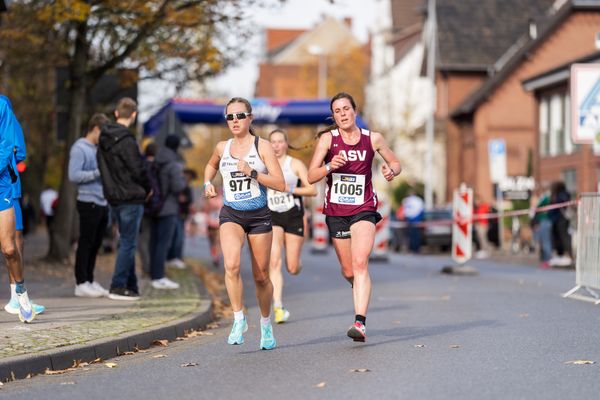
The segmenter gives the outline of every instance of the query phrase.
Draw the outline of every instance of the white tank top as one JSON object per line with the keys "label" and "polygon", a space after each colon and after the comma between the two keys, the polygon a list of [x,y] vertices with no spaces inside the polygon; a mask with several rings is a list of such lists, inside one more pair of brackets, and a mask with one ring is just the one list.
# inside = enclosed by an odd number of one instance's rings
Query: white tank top
{"label": "white tank top", "polygon": [[[292,209],[295,205],[300,209],[299,200],[290,193],[276,191],[269,188],[267,192],[268,196],[268,204],[271,211],[282,213]],[[287,156],[282,167],[283,174],[286,185],[291,188],[296,187],[298,180],[298,176],[293,171],[291,167],[292,158],[291,156]]]}
{"label": "white tank top", "polygon": [[[231,156],[230,149],[233,139],[229,139],[226,144],[219,165],[219,170],[223,179],[224,204],[234,209],[243,211],[259,209],[266,206],[267,202],[266,188],[256,180],[247,176],[237,168],[238,159]],[[258,151],[258,136],[248,152],[242,159],[247,162],[251,168],[260,173],[267,173],[267,169],[260,157]]]}

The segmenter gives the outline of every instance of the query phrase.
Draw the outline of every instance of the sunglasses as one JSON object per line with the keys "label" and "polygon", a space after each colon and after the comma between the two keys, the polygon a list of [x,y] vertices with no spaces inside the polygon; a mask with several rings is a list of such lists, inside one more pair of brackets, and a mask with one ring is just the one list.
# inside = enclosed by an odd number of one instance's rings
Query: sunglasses
{"label": "sunglasses", "polygon": [[240,113],[225,114],[225,116],[226,120],[230,121],[234,120],[234,117],[238,119],[239,120],[245,119],[247,117],[251,115],[251,113],[245,112],[238,112]]}

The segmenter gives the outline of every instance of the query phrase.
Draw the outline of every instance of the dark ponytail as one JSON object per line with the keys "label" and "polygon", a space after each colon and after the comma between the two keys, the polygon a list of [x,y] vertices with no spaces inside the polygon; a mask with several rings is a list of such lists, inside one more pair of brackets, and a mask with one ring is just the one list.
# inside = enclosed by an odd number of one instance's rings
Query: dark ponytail
{"label": "dark ponytail", "polygon": [[[333,96],[330,102],[330,110],[332,114],[332,118],[335,120],[333,117],[333,103],[338,100],[343,98],[348,99],[351,104],[352,108],[356,111],[357,107],[355,102],[352,96],[345,92],[340,92]],[[319,139],[322,134],[329,132],[333,130],[338,129],[338,125],[334,121],[334,123],[319,131],[316,136],[316,139]]]}
{"label": "dark ponytail", "polygon": [[[247,112],[252,115],[252,108],[251,104],[247,99],[240,97],[234,97],[230,99],[226,105],[225,109],[225,113],[226,115],[228,106],[234,103],[240,103],[244,104]],[[256,136],[256,134],[254,129],[251,124],[249,127],[249,132],[251,135]]]}

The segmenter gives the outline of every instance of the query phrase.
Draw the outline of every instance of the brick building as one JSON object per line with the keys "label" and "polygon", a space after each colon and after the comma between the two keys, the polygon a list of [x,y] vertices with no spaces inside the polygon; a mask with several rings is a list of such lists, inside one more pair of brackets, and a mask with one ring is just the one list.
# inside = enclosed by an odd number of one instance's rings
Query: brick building
{"label": "brick building", "polygon": [[448,177],[456,184],[461,181],[468,182],[484,200],[492,201],[493,193],[488,162],[488,140],[502,137],[507,143],[507,163],[509,176],[524,175],[531,171],[538,183],[563,179],[572,192],[595,191],[598,183],[597,169],[600,164],[600,158],[593,155],[590,145],[577,146],[572,143],[569,132],[569,106],[568,79],[558,80],[541,79],[567,69],[571,63],[580,59],[593,60],[597,51],[596,36],[600,30],[600,1],[586,1],[572,0],[554,2],[544,13],[530,21],[528,32],[516,41],[495,63],[497,67],[495,74],[478,86],[475,78],[461,82],[467,88],[469,84],[479,87],[459,102],[446,110],[450,115],[448,122]]}
{"label": "brick building", "polygon": [[[259,66],[259,76],[256,84],[255,97],[286,98],[318,98],[318,88],[317,79],[319,72],[319,62],[324,62],[330,65],[325,69],[330,70],[334,66],[333,56],[342,53],[347,53],[364,47],[351,32],[351,19],[338,20],[331,17],[326,17],[310,30],[270,29],[266,29],[264,34],[265,52],[264,60]],[[327,72],[327,96],[331,95],[333,74],[331,70]]]}

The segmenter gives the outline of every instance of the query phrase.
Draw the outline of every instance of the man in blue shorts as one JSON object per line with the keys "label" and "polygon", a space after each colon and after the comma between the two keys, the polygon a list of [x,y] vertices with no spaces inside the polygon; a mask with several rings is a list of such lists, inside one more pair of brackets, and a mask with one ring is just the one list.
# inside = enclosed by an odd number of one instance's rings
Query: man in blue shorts
{"label": "man in blue shorts", "polygon": [[[21,261],[21,265],[23,265],[23,253],[24,249],[23,230],[23,217],[20,203],[21,193],[21,183],[19,173],[16,164],[26,159],[26,149],[24,136],[21,128],[17,125],[15,132],[15,150],[13,160],[11,164],[13,171],[17,177],[16,181],[13,185],[13,207],[15,211],[16,233],[15,239],[17,248]],[[19,314],[20,305],[17,297],[15,280],[13,276],[9,273],[11,296],[10,300],[4,307],[5,311],[11,314]],[[45,312],[45,307],[39,304],[31,303],[36,315]]]}
{"label": "man in blue shorts", "polygon": [[0,249],[4,256],[11,280],[14,279],[16,297],[19,304],[19,320],[28,323],[34,320],[36,314],[29,300],[24,281],[22,260],[16,242],[16,217],[13,202],[14,185],[18,179],[16,172],[15,152],[17,143],[16,139],[22,132],[20,125],[13,112],[11,104],[7,97],[0,95]]}

